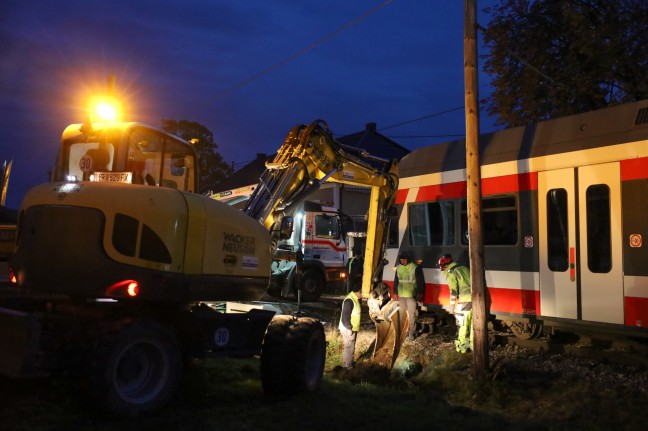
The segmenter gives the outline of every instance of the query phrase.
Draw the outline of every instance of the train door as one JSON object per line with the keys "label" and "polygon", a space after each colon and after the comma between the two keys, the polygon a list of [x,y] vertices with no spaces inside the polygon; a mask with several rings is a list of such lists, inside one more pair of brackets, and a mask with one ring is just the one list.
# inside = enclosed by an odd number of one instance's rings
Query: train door
{"label": "train door", "polygon": [[547,316],[576,319],[578,315],[577,284],[575,266],[576,234],[575,230],[576,222],[575,199],[575,172],[572,168],[538,173],[538,193],[540,276],[540,311],[542,315]]}
{"label": "train door", "polygon": [[605,164],[543,172],[538,175],[540,255],[540,290],[542,315],[591,321],[623,324],[622,228],[621,223],[620,168],[618,163]]}
{"label": "train door", "polygon": [[578,169],[579,195],[580,252],[581,294],[582,320],[624,324],[623,297],[622,244],[620,168],[619,162],[583,167]]}

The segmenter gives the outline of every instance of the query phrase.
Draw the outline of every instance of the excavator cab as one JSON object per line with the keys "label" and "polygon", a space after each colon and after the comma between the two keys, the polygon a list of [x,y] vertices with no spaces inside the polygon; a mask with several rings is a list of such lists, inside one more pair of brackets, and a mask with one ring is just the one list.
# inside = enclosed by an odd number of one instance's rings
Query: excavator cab
{"label": "excavator cab", "polygon": [[56,164],[52,173],[52,181],[69,181],[118,182],[126,184],[136,184],[176,189],[182,191],[193,192],[197,191],[197,155],[191,143],[165,132],[140,123],[129,123],[115,122],[101,127],[96,124],[92,126],[75,124],[68,126],[64,131]]}

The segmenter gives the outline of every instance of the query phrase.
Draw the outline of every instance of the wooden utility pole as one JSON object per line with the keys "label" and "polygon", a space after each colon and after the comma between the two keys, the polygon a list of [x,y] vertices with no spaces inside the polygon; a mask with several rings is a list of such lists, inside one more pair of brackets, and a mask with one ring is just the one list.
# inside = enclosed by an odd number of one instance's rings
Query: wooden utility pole
{"label": "wooden utility pole", "polygon": [[1,183],[0,200],[0,206],[5,206],[6,194],[7,192],[10,173],[11,172],[12,160],[10,159],[9,161],[5,161],[2,167],[2,174],[0,178]]}
{"label": "wooden utility pole", "polygon": [[467,209],[468,213],[469,247],[470,270],[472,290],[473,330],[473,357],[475,377],[479,381],[485,378],[489,368],[488,336],[487,327],[487,308],[483,250],[481,206],[481,185],[480,162],[478,143],[479,129],[479,116],[478,93],[476,23],[477,0],[465,0],[464,17],[464,67],[465,89],[466,138]]}

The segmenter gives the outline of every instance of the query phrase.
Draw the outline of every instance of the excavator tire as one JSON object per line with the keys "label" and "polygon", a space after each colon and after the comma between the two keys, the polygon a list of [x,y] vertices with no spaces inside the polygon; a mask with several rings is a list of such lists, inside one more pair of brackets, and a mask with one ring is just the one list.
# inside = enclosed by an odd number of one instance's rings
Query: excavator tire
{"label": "excavator tire", "polygon": [[265,394],[272,397],[281,397],[293,395],[302,392],[312,392],[318,390],[321,384],[325,362],[326,344],[323,326],[318,320],[306,317],[298,318],[291,316],[282,315],[274,317],[268,328],[263,343],[261,357],[261,374],[262,386]]}
{"label": "excavator tire", "polygon": [[[304,302],[314,302],[319,299],[325,287],[326,282],[321,273],[314,269],[309,269],[304,272],[301,278],[301,300]],[[297,298],[298,293],[295,290],[294,294]]]}
{"label": "excavator tire", "polygon": [[177,341],[174,335],[162,325],[151,322],[138,322],[127,326],[112,335],[97,351],[93,372],[94,393],[107,409],[118,415],[134,417],[152,412],[164,406],[174,395],[179,383],[182,366],[182,355]]}

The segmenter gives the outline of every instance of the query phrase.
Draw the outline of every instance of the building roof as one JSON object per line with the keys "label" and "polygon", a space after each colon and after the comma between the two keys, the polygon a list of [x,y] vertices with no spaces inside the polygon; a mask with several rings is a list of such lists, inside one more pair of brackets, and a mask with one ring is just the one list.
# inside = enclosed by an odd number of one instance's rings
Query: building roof
{"label": "building roof", "polygon": [[365,151],[374,156],[389,160],[395,159],[399,160],[410,152],[409,150],[392,140],[377,132],[376,123],[366,123],[365,130],[338,138],[337,141],[342,144],[357,148]]}
{"label": "building roof", "polygon": [[251,185],[258,184],[261,174],[265,169],[265,165],[266,161],[274,159],[274,155],[267,155],[263,153],[257,153],[255,160],[247,164],[235,172],[229,177],[217,184],[213,192],[218,192],[235,189]]}
{"label": "building roof", "polygon": [[[336,139],[340,144],[360,149],[365,151],[374,156],[389,160],[395,159],[399,160],[411,152],[401,145],[377,132],[376,123],[367,123],[365,129],[359,132],[344,136]],[[261,175],[265,169],[265,165],[266,161],[274,159],[274,155],[268,155],[261,153],[257,153],[256,159],[235,172],[228,178],[218,184],[212,192],[219,192],[236,189],[242,187],[257,184]]]}

